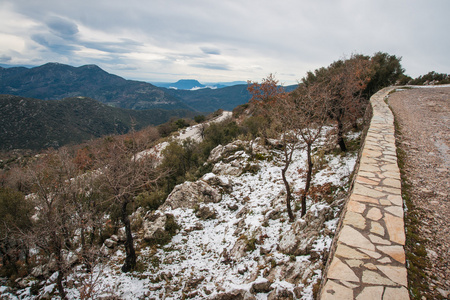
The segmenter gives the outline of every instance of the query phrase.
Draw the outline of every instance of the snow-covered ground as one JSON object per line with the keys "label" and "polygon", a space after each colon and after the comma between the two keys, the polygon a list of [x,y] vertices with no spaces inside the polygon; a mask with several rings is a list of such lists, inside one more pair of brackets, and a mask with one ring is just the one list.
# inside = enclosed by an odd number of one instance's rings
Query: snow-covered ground
{"label": "snow-covered ground", "polygon": [[[119,268],[125,256],[122,247],[113,253],[107,265],[97,265],[93,277],[93,286],[97,297],[117,295],[122,299],[181,299],[187,296],[191,299],[205,299],[218,293],[241,289],[249,291],[254,282],[262,282],[270,277],[272,289],[278,287],[293,291],[296,286],[301,288],[300,299],[313,299],[313,286],[321,277],[320,264],[313,263],[313,258],[309,255],[294,256],[283,254],[279,249],[279,244],[282,237],[292,229],[285,210],[284,186],[281,177],[281,153],[272,149],[270,159],[251,162],[258,165],[259,169],[256,173],[245,173],[239,176],[206,174],[203,178],[206,182],[209,177],[218,176],[222,181],[232,183],[232,192],[222,194],[222,200],[217,203],[203,204],[216,212],[216,217],[212,219],[202,220],[197,217],[194,209],[169,209],[164,212],[173,214],[181,229],[165,247],[139,247],[139,263],[146,267],[139,272],[122,273]],[[312,182],[314,186],[331,183],[335,186],[346,186],[358,156],[354,153],[343,156],[325,156],[326,167],[315,174]],[[295,194],[304,187],[304,175],[306,152],[298,149],[294,154],[294,159],[287,174]],[[321,253],[329,249],[338,220],[336,216],[339,208],[333,207],[335,217],[324,223],[313,245],[313,251]],[[310,267],[310,274],[304,282],[293,284],[280,266],[289,263],[296,267],[304,265]],[[30,288],[24,289],[19,297],[9,295],[3,287],[0,291],[3,299],[36,299],[30,295]],[[328,205],[324,200],[313,204],[310,199],[307,206],[310,213],[315,214]],[[258,241],[253,244],[254,248],[235,252],[240,240],[252,241]],[[78,299],[81,293],[75,288],[67,288],[70,299]],[[282,213],[280,218],[267,218],[268,212],[279,209]],[[256,299],[267,299],[268,293],[255,293]],[[56,287],[50,278],[46,289],[50,291]],[[248,156],[244,151],[239,159],[248,160]],[[231,261],[227,259],[231,251],[235,251]],[[79,281],[76,275],[68,281]],[[300,198],[296,194],[293,205]],[[298,220],[301,212],[296,212]],[[199,224],[196,229],[190,230]]]}

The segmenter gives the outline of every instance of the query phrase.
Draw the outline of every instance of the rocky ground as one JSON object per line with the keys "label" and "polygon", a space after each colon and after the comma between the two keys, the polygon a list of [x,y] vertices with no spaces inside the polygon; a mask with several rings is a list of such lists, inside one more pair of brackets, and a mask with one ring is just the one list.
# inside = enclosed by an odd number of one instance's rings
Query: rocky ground
{"label": "rocky ground", "polygon": [[[315,298],[349,183],[349,179],[357,159],[357,152],[342,154],[314,152],[316,167],[313,179],[314,198],[307,199],[308,212],[301,219],[298,204],[301,190],[304,186],[304,174],[306,155],[303,148],[294,152],[294,160],[287,174],[294,195],[293,204],[297,218],[291,224],[287,218],[284,187],[281,177],[282,160],[277,141],[273,140],[273,145],[262,145],[256,141],[249,142],[237,140],[227,145],[219,146],[212,151],[208,161],[214,165],[213,171],[194,182],[186,182],[175,187],[163,205],[156,211],[146,211],[140,208],[132,217],[132,226],[135,230],[136,249],[138,254],[138,271],[123,274],[120,269],[125,256],[123,244],[125,238],[123,229],[106,240],[101,250],[108,262],[95,266],[93,273],[88,276],[77,269],[67,280],[68,299],[81,299],[80,290],[88,285],[96,299],[208,299],[212,300],[233,299],[298,299],[311,300]],[[0,299],[50,299],[56,290],[55,273],[45,282],[40,282],[41,288],[32,295],[32,288],[38,282],[32,277],[20,279],[16,291],[0,284]],[[315,146],[321,148],[328,138],[324,135]],[[348,140],[359,138],[359,133],[353,133]],[[46,268],[47,275],[52,275],[50,269]]]}
{"label": "rocky ground", "polygon": [[[424,271],[425,278],[422,282],[424,289],[422,299],[429,299],[450,298],[450,199],[449,195],[450,189],[450,86],[445,87],[436,87],[399,90],[389,96],[389,102],[400,128],[400,134],[396,137],[400,148],[405,153],[403,170],[409,185],[409,192],[412,204],[416,207],[418,234],[419,238],[423,238],[426,251],[426,256],[429,262]],[[406,218],[412,215],[407,212]]]}

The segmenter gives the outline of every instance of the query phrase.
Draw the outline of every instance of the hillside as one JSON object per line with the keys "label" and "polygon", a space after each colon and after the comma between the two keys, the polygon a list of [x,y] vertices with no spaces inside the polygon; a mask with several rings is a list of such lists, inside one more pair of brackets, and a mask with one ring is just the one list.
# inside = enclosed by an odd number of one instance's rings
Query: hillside
{"label": "hillside", "polygon": [[0,94],[9,94],[32,98],[47,100],[55,99],[58,100],[69,97],[76,97],[78,96],[89,97],[111,106],[130,109],[148,109],[152,108],[175,109],[189,109],[189,107],[179,100],[157,87],[149,83],[137,81],[127,80],[118,76],[108,73],[95,65],[88,65],[77,67],[56,63],[48,63],[41,66],[28,69],[23,67],[3,68],[0,67]]}
{"label": "hillside", "polygon": [[151,125],[156,125],[166,122],[173,116],[179,117],[192,116],[193,112],[185,110],[165,110],[161,109],[143,110],[129,110],[111,107],[89,98],[79,97],[66,98],[62,100],[53,100],[47,101],[8,95],[0,95],[0,150],[19,149],[32,149],[36,150],[51,147],[57,147],[71,143],[79,143],[85,140],[111,134],[119,134],[128,132],[131,127],[131,120],[133,119],[138,129]]}

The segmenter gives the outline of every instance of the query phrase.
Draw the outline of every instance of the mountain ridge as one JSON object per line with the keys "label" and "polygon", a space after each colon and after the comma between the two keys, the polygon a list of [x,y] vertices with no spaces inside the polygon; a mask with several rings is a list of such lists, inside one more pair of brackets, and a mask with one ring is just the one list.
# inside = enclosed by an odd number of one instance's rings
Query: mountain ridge
{"label": "mountain ridge", "polygon": [[37,67],[30,68],[20,67],[4,68],[0,67],[0,94],[9,94],[13,95],[46,100],[60,100],[69,97],[75,97],[79,96],[92,98],[110,106],[137,110],[154,108],[173,109],[192,109],[180,100],[168,94],[159,88],[149,83],[140,81],[127,80],[121,77],[107,72],[95,65],[85,65],[78,67],[57,63],[48,63]]}

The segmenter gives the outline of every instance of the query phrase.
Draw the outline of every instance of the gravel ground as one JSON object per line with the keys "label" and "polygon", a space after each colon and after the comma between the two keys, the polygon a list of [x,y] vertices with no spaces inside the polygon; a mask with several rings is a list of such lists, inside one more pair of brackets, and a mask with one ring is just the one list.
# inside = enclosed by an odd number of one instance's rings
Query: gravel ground
{"label": "gravel ground", "polygon": [[450,171],[450,86],[442,87],[409,89],[398,91],[390,95],[389,103],[400,126],[401,135],[396,138],[400,148],[406,152],[405,165],[404,169],[407,179],[411,185],[410,193],[412,202],[419,209],[419,236],[425,239],[425,246],[430,265],[425,271],[428,290],[423,291],[427,299],[450,298]]}

